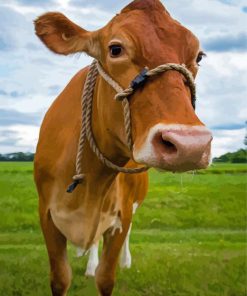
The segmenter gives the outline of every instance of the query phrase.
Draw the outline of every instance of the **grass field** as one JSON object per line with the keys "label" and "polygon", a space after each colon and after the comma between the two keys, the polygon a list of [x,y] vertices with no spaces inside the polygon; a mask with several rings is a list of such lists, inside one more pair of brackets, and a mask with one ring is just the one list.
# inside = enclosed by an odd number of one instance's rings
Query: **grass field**
{"label": "grass field", "polygon": [[[133,257],[133,264],[130,270],[119,270],[117,283],[114,292],[114,296],[247,296],[246,279],[246,270],[247,266],[246,255],[246,178],[247,166],[240,164],[217,164],[207,170],[193,174],[167,174],[150,171],[150,188],[149,193],[143,205],[138,211],[134,218],[131,240],[131,250]],[[0,296],[43,296],[50,295],[48,279],[48,260],[42,236],[39,227],[37,211],[37,198],[32,175],[32,163],[0,163]],[[88,296],[96,295],[93,280],[84,278],[86,258],[75,258],[75,247],[69,244],[69,254],[73,272],[73,282],[68,295],[75,296],[83,295]]]}

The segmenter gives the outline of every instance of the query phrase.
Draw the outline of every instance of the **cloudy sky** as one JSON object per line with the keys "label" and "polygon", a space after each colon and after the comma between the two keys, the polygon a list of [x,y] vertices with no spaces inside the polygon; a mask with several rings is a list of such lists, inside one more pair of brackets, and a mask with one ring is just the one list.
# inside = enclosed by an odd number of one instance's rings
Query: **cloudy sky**
{"label": "cloudy sky", "polygon": [[[83,27],[89,30],[98,29],[111,19],[113,15],[129,2],[124,0],[10,0],[0,0],[0,153],[4,153],[20,151],[35,151],[40,124],[45,113],[51,103],[76,72],[89,63],[91,59],[84,55],[68,57],[55,55],[48,51],[35,36],[32,21],[41,14],[48,11],[60,11]],[[207,58],[203,60],[197,80],[198,94],[197,113],[201,119],[214,132],[213,157],[243,147],[243,141],[245,133],[245,122],[247,118],[247,92],[246,88],[247,78],[247,4],[246,0],[165,0],[163,1],[170,14],[195,33],[201,41],[202,47],[207,52]]]}

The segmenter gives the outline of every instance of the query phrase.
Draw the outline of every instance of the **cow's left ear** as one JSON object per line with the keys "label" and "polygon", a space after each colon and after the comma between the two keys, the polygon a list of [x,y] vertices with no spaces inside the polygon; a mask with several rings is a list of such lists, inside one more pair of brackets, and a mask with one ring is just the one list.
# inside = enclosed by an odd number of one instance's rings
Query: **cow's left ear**
{"label": "cow's left ear", "polygon": [[99,46],[97,46],[97,32],[90,32],[85,30],[74,23],[67,18],[63,14],[54,12],[49,12],[39,17],[34,21],[36,34],[47,47],[52,51],[58,54],[66,55],[75,53],[80,52],[84,52],[93,57],[98,58],[99,52]]}

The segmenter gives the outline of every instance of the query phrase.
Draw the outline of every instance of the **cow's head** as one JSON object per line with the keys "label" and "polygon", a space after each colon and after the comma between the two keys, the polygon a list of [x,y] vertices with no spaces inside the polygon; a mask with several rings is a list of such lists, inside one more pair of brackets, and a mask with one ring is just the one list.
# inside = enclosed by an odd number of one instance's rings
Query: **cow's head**
{"label": "cow's head", "polygon": [[[100,61],[105,70],[123,87],[127,87],[132,79],[146,66],[151,69],[166,63],[172,63],[185,64],[195,77],[198,70],[198,64],[202,57],[198,39],[187,29],[173,19],[162,5],[159,0],[135,0],[118,14],[103,28],[94,32],[89,32],[73,23],[60,13],[47,13],[36,20],[36,33],[49,49],[57,53],[65,55],[78,52],[85,52]],[[150,80],[130,98],[130,104],[132,120],[133,158],[137,162],[162,169],[176,171],[183,171],[201,168],[205,168],[209,164],[212,135],[196,115],[192,106],[190,91],[182,74],[175,71],[168,71]],[[110,128],[117,138],[120,133],[116,130],[116,125],[112,124]]]}

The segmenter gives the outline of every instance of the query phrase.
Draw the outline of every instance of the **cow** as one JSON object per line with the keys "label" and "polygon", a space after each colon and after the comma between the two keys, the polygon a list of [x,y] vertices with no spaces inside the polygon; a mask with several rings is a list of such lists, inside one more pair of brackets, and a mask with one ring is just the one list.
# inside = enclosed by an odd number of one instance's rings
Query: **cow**
{"label": "cow", "polygon": [[[72,274],[67,258],[66,246],[67,240],[87,252],[103,235],[103,248],[101,257],[95,273],[95,282],[100,295],[105,296],[111,295],[114,287],[116,269],[120,252],[130,228],[133,210],[136,199],[143,200],[147,192],[148,182],[147,171],[142,171],[138,174],[125,174],[108,167],[95,154],[87,139],[81,158],[85,178],[81,181],[76,180],[71,190],[67,188],[75,174],[76,160],[82,122],[81,98],[91,67],[86,67],[77,73],[53,103],[46,114],[41,127],[34,163],[34,176],[39,198],[39,208],[40,222],[48,253],[50,265],[50,280],[52,296],[66,295],[70,285]],[[150,78],[146,83],[141,85],[128,99],[131,118],[132,149],[127,145],[122,103],[114,99],[116,92],[113,88],[101,75],[97,76],[93,93],[91,125],[94,137],[99,149],[106,158],[119,167],[153,167],[164,171],[181,172],[206,168],[210,161],[212,135],[196,114],[191,101],[192,93],[187,80],[180,72],[171,70]],[[105,26],[97,31],[90,32],[75,24],[61,13],[49,12],[35,19],[36,36],[54,53],[65,55],[83,52],[94,58],[106,73],[123,88],[127,89],[130,83],[144,68],[153,69],[163,64],[173,63],[187,69],[195,79],[199,67],[199,63],[203,56],[198,39],[189,30],[173,19],[159,0],[135,0],[128,5]]]}

